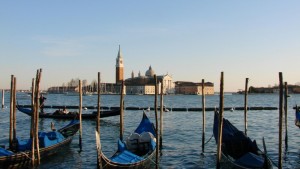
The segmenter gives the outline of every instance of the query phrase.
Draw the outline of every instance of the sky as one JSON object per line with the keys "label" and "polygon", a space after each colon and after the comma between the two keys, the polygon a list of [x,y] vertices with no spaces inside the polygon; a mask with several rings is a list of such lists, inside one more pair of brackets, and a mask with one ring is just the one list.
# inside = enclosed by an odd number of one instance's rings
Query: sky
{"label": "sky", "polygon": [[115,82],[115,64],[120,44],[124,61],[125,78],[130,78],[132,70],[137,76],[139,70],[143,75],[151,65],[157,75],[169,74],[173,77],[173,81],[185,81],[200,82],[204,79],[215,84],[215,91],[219,91],[220,79],[221,72],[224,72],[224,91],[234,92],[245,88],[245,79],[249,78],[249,86],[262,87],[277,85],[279,81],[279,72],[283,72],[283,80],[291,84],[300,83],[300,72],[298,68],[300,61],[300,0],[283,1],[273,0],[253,0],[249,1],[233,0],[186,0],[153,0],[149,1],[131,0],[90,1],[68,0],[62,0],[26,1],[0,1],[0,89],[9,89],[11,74],[17,78],[17,89],[29,89],[38,69],[42,69],[41,89],[46,89],[52,86],[58,86],[77,78],[91,82],[97,79],[97,73],[101,71],[101,82]]}

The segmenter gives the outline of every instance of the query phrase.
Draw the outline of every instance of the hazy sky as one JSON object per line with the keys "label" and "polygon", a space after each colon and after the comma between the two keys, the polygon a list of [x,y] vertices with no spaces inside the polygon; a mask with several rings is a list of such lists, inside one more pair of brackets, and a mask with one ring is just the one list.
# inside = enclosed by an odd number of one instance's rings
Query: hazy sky
{"label": "hazy sky", "polygon": [[158,75],[169,73],[175,81],[187,81],[200,82],[202,78],[215,84],[215,90],[219,91],[219,81],[221,72],[224,71],[225,83],[225,91],[236,91],[244,88],[245,78],[250,78],[249,85],[265,87],[269,85],[278,84],[278,72],[283,72],[283,79],[292,85],[300,81],[300,27],[300,0],[283,1],[269,0],[222,0],[218,1],[206,0],[153,0],[149,1],[131,0],[89,1],[67,0],[46,0],[42,1],[0,1],[0,89],[10,87],[10,78],[12,74],[17,76],[17,89],[30,89],[31,81],[39,68],[43,68],[41,88],[46,88],[68,82],[73,78],[87,79],[89,83],[97,77],[97,72],[101,72],[103,82],[115,82],[115,63],[118,51],[118,45],[121,44],[125,67],[125,78],[130,78],[132,70],[137,75],[139,70],[143,75],[150,65]]}

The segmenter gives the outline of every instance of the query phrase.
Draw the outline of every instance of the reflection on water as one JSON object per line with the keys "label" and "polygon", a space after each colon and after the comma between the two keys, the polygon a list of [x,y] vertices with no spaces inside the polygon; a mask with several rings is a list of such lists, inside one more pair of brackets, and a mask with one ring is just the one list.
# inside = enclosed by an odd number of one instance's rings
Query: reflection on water
{"label": "reflection on water", "polygon": [[[202,112],[171,112],[164,112],[163,148],[160,159],[160,168],[215,168],[216,154],[216,144],[213,137],[205,146],[205,151],[202,155],[201,141],[202,133]],[[83,151],[79,153],[79,136],[75,135],[73,140],[69,147],[60,150],[61,152],[43,161],[39,168],[96,168],[95,125],[95,121],[88,120],[83,122]],[[278,160],[278,110],[264,110],[262,111],[248,111],[248,136],[257,140],[258,145],[262,150],[262,137],[265,138],[268,153],[272,160],[277,164]],[[300,152],[299,143],[300,129],[294,125],[294,110],[291,108],[296,104],[300,104],[300,95],[293,95],[289,97],[288,124],[288,147],[284,154],[283,164],[284,168],[300,168]],[[101,119],[101,140],[103,151],[107,156],[111,156],[117,149],[116,145],[119,134],[119,116]],[[169,95],[165,97],[164,103],[167,107],[174,108],[182,107],[184,108],[201,107],[201,96],[189,96],[183,95],[177,96]],[[278,107],[279,96],[274,93],[269,95],[248,95],[248,107],[262,106]],[[1,131],[0,144],[8,145],[9,116],[9,93],[6,93],[5,100],[5,104],[8,108],[1,110],[0,127]],[[134,130],[139,123],[142,117],[142,111],[132,111],[126,110],[124,118],[125,129],[124,134],[125,138]],[[154,96],[139,96],[127,95],[125,98],[125,107],[154,107]],[[46,105],[64,105],[77,106],[79,102],[79,98],[75,96],[53,95],[47,95]],[[30,117],[17,111],[17,133],[18,137],[28,137],[30,126]],[[232,122],[240,130],[244,129],[244,111],[226,111],[224,116]],[[244,95],[225,95],[225,107],[243,107]],[[57,129],[68,123],[68,120],[40,119],[39,124],[40,130],[50,130],[50,125],[53,121]],[[118,107],[119,103],[120,97],[116,95],[106,95],[101,97],[101,106],[114,107]],[[213,112],[206,112],[206,141],[212,136],[213,116]],[[206,107],[214,107],[219,105],[219,96],[206,96]],[[83,106],[97,106],[97,96],[90,96],[88,97],[83,97]],[[30,97],[25,94],[17,94],[19,104],[30,104]],[[154,111],[150,111],[148,114],[151,120],[155,122]],[[54,109],[44,109],[50,112]],[[86,112],[93,110],[87,110]]]}

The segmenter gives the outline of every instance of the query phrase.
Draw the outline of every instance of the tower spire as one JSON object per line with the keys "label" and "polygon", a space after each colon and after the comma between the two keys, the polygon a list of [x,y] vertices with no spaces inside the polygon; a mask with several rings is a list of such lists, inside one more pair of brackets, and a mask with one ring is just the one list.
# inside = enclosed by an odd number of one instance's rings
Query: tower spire
{"label": "tower spire", "polygon": [[119,48],[118,55],[116,59],[116,83],[121,83],[124,79],[124,68],[123,59],[120,46],[119,44]]}
{"label": "tower spire", "polygon": [[118,58],[122,58],[122,55],[120,45],[119,46],[118,57],[117,55]]}

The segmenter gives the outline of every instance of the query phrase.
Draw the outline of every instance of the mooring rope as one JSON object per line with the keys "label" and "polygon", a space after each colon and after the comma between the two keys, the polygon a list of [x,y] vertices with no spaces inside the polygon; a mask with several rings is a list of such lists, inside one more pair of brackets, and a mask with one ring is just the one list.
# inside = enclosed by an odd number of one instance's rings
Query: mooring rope
{"label": "mooring rope", "polygon": [[151,157],[150,160],[153,164],[157,165],[155,164],[157,163],[153,160],[152,159]]}
{"label": "mooring rope", "polygon": [[22,152],[19,153],[25,155],[28,159],[32,160],[32,158],[28,155],[26,154],[28,153]]}
{"label": "mooring rope", "polygon": [[203,145],[205,145],[210,141],[213,136],[213,133],[212,135],[206,143],[205,141],[205,144]]}

